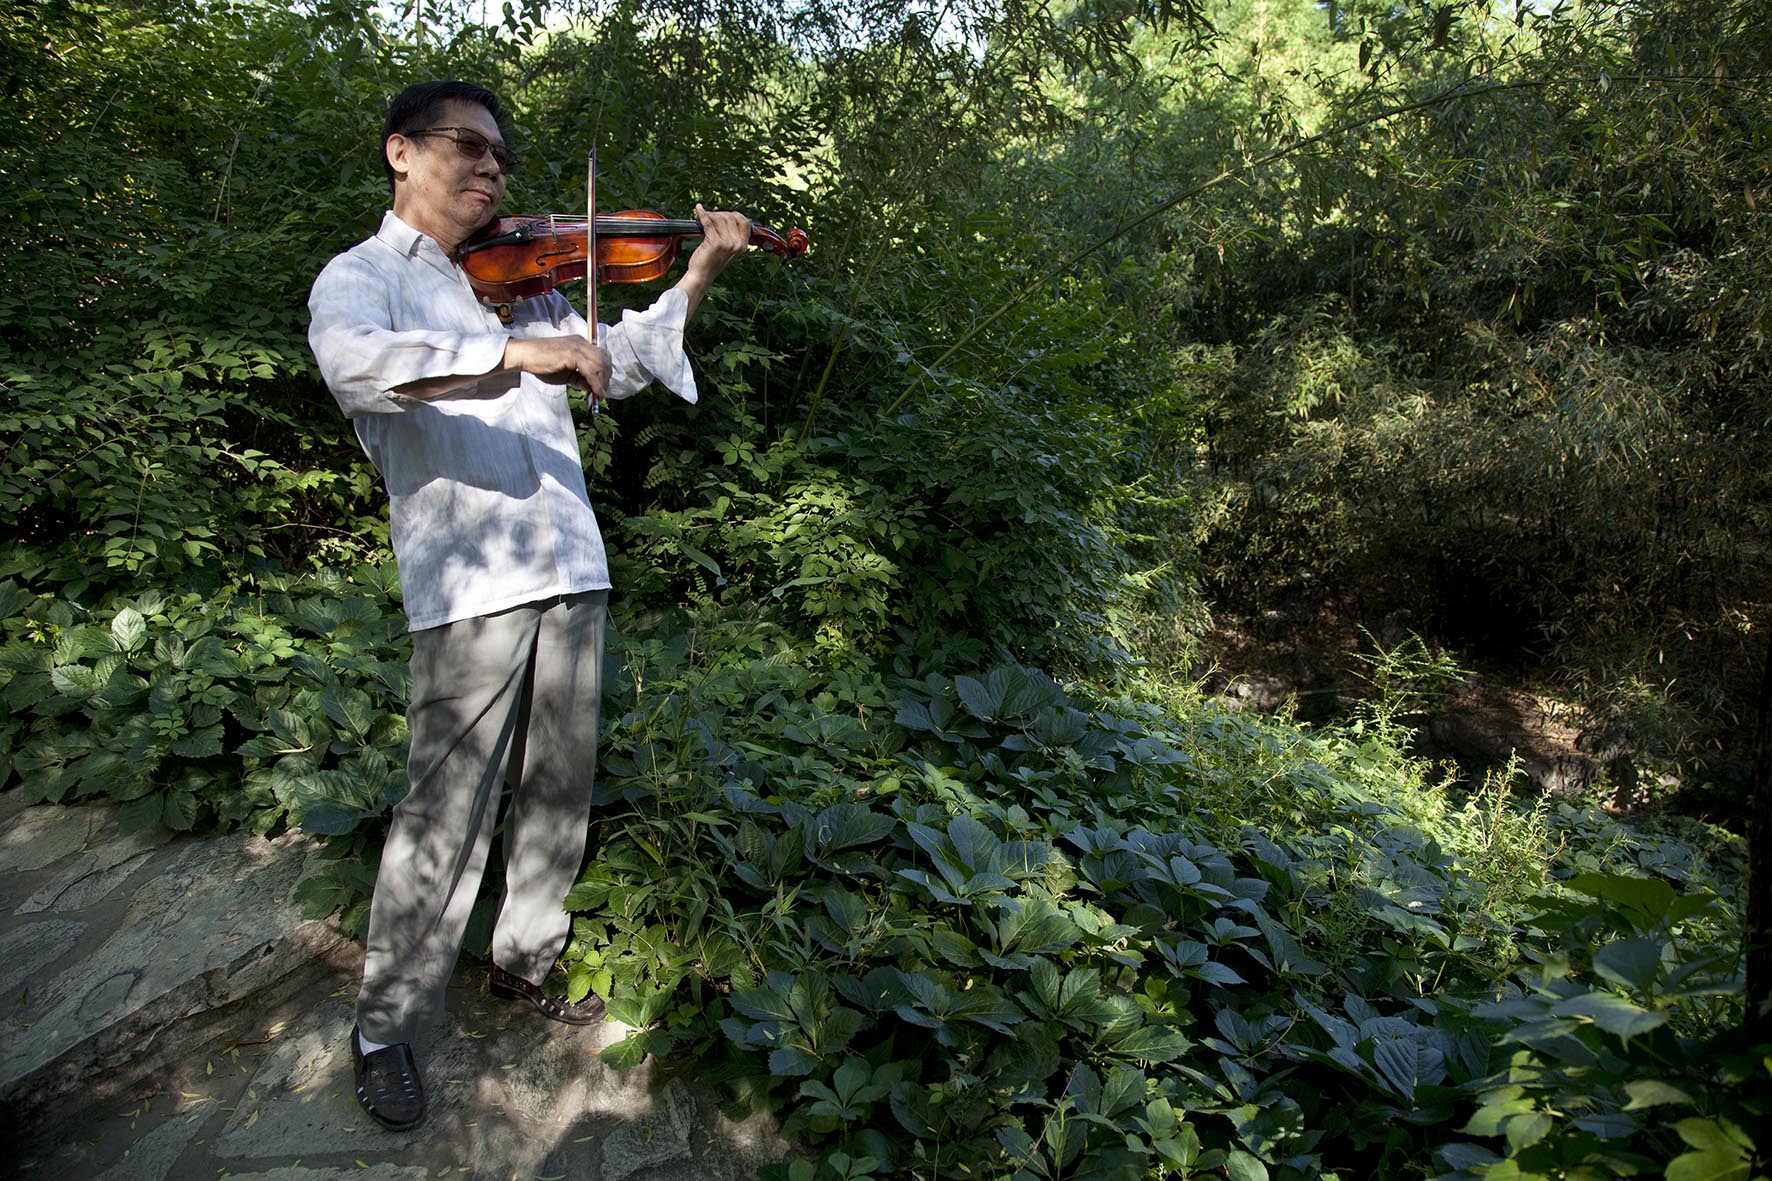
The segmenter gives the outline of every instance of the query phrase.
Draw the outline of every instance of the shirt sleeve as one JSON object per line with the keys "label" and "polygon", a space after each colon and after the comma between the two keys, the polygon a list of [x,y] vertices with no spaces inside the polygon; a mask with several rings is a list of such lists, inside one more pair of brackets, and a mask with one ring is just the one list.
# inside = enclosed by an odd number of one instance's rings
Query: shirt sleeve
{"label": "shirt sleeve", "polygon": [[[688,312],[687,297],[673,286],[644,311],[624,310],[620,324],[606,327],[602,342],[613,358],[608,397],[618,399],[630,396],[655,380],[692,405],[698,401],[698,387],[682,341]],[[581,332],[584,321],[578,317]]]}
{"label": "shirt sleeve", "polygon": [[396,388],[411,382],[440,377],[460,376],[469,379],[445,397],[495,398],[517,387],[520,376],[516,371],[500,371],[507,335],[443,330],[395,330],[392,301],[397,298],[385,278],[363,259],[346,254],[331,261],[316,281],[310,295],[309,342],[326,383],[346,416],[401,412],[421,402],[396,392]]}

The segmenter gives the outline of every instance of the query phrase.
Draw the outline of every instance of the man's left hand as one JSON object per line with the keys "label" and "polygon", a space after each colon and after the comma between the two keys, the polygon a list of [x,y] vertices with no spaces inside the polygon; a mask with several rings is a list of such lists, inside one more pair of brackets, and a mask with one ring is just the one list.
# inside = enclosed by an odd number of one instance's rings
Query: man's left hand
{"label": "man's left hand", "polygon": [[689,299],[689,310],[692,314],[712,282],[732,261],[747,251],[750,243],[751,220],[745,213],[726,211],[708,211],[698,202],[695,207],[695,217],[703,226],[703,239],[690,256],[683,279],[677,285]]}

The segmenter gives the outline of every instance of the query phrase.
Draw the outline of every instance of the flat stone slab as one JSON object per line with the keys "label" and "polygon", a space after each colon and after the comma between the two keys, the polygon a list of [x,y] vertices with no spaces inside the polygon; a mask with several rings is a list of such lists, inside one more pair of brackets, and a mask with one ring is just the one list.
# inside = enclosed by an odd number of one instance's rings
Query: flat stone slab
{"label": "flat stone slab", "polygon": [[0,821],[0,875],[7,899],[20,899],[0,924],[0,973],[12,1002],[0,1011],[0,1102],[17,1117],[56,1102],[80,1089],[80,1079],[102,1066],[115,1080],[167,1024],[259,993],[343,943],[326,924],[305,922],[290,895],[318,857],[319,845],[295,833],[271,842],[244,834],[176,836],[165,832],[118,834],[109,806],[9,808]]}
{"label": "flat stone slab", "polygon": [[621,1026],[570,1027],[547,1020],[525,1003],[494,999],[485,992],[485,965],[463,963],[450,986],[447,1023],[416,1047],[431,1110],[426,1124],[411,1133],[391,1134],[369,1120],[355,1101],[348,1039],[361,952],[325,924],[304,923],[290,895],[314,862],[318,846],[296,835],[268,842],[242,834],[117,836],[107,807],[20,807],[15,791],[0,796],[0,981],[17,1003],[0,1008],[0,1091],[23,1146],[8,1153],[23,1177],[113,1181],[167,1181],[222,1176],[269,1181],[411,1181],[440,1177],[565,1181],[751,1181],[762,1166],[791,1154],[768,1119],[728,1121],[707,1088],[649,1062],[625,1073],[604,1065],[597,1052],[627,1035]]}

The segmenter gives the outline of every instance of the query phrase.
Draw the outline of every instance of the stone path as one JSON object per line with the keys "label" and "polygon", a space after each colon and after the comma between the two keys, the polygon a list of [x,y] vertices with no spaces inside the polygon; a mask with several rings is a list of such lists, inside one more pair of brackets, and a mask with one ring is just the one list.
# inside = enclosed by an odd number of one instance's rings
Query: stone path
{"label": "stone path", "polygon": [[303,922],[292,891],[316,863],[319,847],[295,834],[271,842],[243,835],[118,834],[108,807],[23,806],[17,791],[0,793],[0,1111],[15,1146],[0,1151],[0,1177],[159,1181],[229,1176],[267,1181],[417,1181],[421,1178],[750,1181],[761,1166],[789,1154],[767,1120],[728,1121],[708,1090],[651,1062],[626,1073],[604,1066],[596,1051],[626,1035],[620,1026],[569,1028],[485,993],[483,965],[463,963],[451,985],[449,1023],[417,1048],[430,1100],[430,1120],[417,1132],[392,1135],[370,1122],[354,1101],[347,1041],[361,951],[323,922]]}

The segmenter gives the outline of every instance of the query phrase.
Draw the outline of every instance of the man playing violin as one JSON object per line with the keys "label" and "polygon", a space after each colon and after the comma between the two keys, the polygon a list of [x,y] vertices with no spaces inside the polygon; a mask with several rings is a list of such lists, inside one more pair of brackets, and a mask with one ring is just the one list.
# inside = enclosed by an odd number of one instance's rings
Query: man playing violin
{"label": "man playing violin", "polygon": [[459,244],[497,215],[511,164],[499,100],[481,87],[455,81],[408,86],[390,105],[381,142],[393,203],[376,234],[330,261],[311,290],[309,340],[324,379],[388,488],[391,532],[411,637],[409,793],[395,810],[374,893],[351,1047],[358,1099],[371,1117],[393,1130],[415,1127],[426,1114],[423,1087],[411,1046],[417,1034],[442,1016],[445,990],[483,873],[506,779],[514,789],[504,824],[505,893],[493,933],[489,990],[572,1025],[601,1019],[599,998],[570,1003],[541,990],[570,930],[563,901],[583,862],[592,800],[605,620],[610,585],[605,552],[585,484],[567,388],[585,389],[592,403],[630,396],[655,381],[693,403],[697,388],[681,343],[684,326],[715,278],[748,246],[751,222],[744,214],[695,211],[705,234],[679,282],[644,312],[629,312],[594,345],[583,320],[556,291],[515,306],[507,323],[477,299],[453,258]]}

